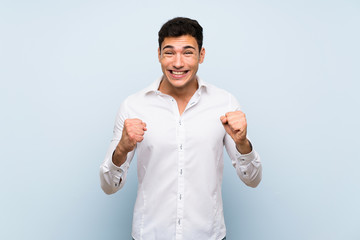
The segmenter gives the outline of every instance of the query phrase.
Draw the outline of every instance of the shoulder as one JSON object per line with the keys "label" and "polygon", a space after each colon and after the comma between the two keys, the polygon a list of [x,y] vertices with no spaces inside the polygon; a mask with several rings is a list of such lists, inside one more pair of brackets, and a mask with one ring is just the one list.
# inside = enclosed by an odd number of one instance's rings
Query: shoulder
{"label": "shoulder", "polygon": [[232,111],[240,108],[239,102],[233,94],[226,90],[209,83],[204,83],[204,94],[214,101],[215,101],[220,104],[222,104],[226,106]]}
{"label": "shoulder", "polygon": [[157,89],[158,83],[159,85],[159,80],[157,80],[146,87],[134,93],[127,96],[123,102],[127,103],[128,104],[132,103],[136,103],[140,101],[145,101],[155,93]]}
{"label": "shoulder", "polygon": [[156,83],[154,85],[154,83],[143,89],[129,95],[122,101],[120,105],[119,112],[126,113],[128,113],[130,110],[135,109],[142,108],[147,105],[155,95],[156,87],[154,87]]}
{"label": "shoulder", "polygon": [[212,84],[206,82],[205,84],[204,82],[205,89],[204,87],[204,92],[210,96],[210,97],[214,97],[229,98],[234,98],[234,95],[228,91],[222,88],[216,86]]}

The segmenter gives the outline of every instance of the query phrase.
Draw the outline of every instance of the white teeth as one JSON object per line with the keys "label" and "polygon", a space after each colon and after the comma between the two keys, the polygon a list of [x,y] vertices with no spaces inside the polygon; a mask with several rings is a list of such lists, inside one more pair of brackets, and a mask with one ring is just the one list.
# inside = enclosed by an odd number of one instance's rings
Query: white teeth
{"label": "white teeth", "polygon": [[176,75],[181,75],[186,73],[184,72],[180,72],[172,71],[172,73]]}

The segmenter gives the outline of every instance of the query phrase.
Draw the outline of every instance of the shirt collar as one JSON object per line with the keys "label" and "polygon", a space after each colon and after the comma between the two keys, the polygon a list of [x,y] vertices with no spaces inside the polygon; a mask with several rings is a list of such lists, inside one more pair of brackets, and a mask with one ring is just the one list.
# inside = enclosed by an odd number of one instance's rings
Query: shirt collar
{"label": "shirt collar", "polygon": [[[160,84],[162,80],[163,77],[160,77],[149,86],[145,89],[145,94],[147,94],[153,92],[157,92]],[[207,87],[207,83],[201,79],[201,78],[197,76],[198,85],[198,90],[200,90],[200,92]]]}

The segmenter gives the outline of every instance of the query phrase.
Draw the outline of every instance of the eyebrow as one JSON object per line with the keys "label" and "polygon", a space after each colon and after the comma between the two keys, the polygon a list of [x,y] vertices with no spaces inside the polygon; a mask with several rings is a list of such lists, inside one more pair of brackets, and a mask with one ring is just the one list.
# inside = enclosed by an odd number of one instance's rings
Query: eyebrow
{"label": "eyebrow", "polygon": [[[167,48],[175,49],[173,48],[175,47],[171,45],[167,45],[165,46],[164,46],[162,50],[166,49]],[[188,46],[184,46],[183,49],[190,49],[188,48],[196,50],[193,46],[187,45]]]}

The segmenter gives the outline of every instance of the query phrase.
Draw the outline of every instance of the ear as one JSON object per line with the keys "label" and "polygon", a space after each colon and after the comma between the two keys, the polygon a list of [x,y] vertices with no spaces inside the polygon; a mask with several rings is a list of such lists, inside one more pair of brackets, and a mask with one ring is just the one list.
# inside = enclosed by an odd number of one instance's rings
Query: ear
{"label": "ear", "polygon": [[205,48],[202,48],[200,52],[199,61],[200,64],[203,63],[205,56]]}
{"label": "ear", "polygon": [[160,63],[161,54],[160,49],[161,48],[158,48],[158,59]]}

